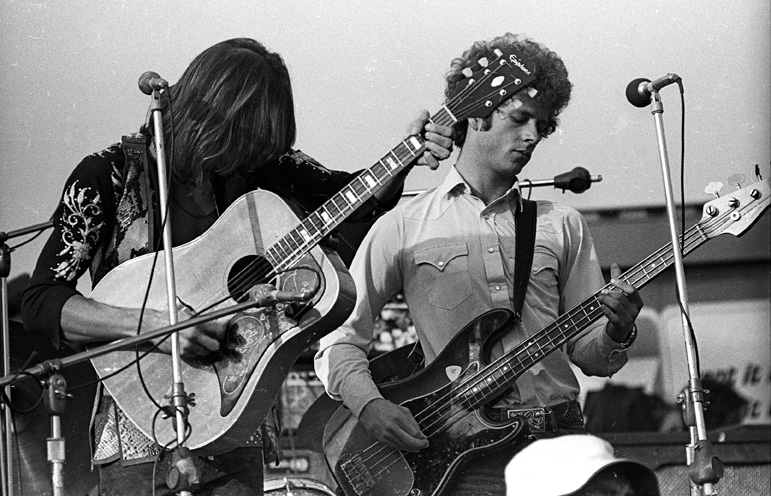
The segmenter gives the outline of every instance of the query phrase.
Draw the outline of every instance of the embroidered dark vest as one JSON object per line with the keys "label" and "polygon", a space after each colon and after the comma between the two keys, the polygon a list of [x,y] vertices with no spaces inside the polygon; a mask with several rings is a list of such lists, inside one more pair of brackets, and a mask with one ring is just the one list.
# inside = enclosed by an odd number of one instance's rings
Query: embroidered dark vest
{"label": "embroidered dark vest", "polygon": [[[149,137],[139,133],[123,136],[122,141],[125,163],[120,177],[116,177],[113,170],[113,180],[119,182],[115,196],[116,206],[112,234],[107,245],[95,256],[91,268],[92,285],[96,285],[108,272],[123,262],[151,252],[160,236],[156,226],[161,226],[156,190],[157,172],[148,160]],[[125,464],[152,462],[159,448],[127,419],[110,398],[105,414],[94,422],[95,440],[94,464],[106,463],[120,457]],[[251,442],[244,441],[244,446],[264,446],[266,461],[274,459],[281,453],[278,435],[280,428],[277,409],[275,405],[265,422],[257,428]]]}

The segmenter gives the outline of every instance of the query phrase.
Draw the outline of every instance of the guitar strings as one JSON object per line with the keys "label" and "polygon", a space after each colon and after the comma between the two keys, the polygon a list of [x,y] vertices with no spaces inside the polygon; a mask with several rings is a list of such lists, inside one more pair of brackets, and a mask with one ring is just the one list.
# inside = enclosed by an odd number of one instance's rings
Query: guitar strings
{"label": "guitar strings", "polygon": [[[555,340],[550,334],[552,328],[560,328],[562,322],[569,320],[573,321],[577,319],[570,314],[576,313],[576,308],[586,315],[577,320],[580,322],[585,320],[590,323],[600,316],[598,292],[583,303],[561,317],[553,324],[529,339],[519,344],[512,350],[493,362],[482,371],[468,379],[452,392],[458,392],[461,388],[465,388],[460,394],[464,394],[476,388],[486,381],[485,376],[492,375],[486,372],[492,369],[500,370],[510,363],[509,356],[513,355],[523,363],[519,356],[528,348],[538,344],[539,350],[543,350],[541,342],[545,337],[549,344],[559,343],[548,352],[551,352],[566,341],[565,337],[571,333],[563,333],[561,339]],[[661,259],[666,261],[660,267],[660,271],[665,269],[669,266],[669,262],[674,256],[670,244],[646,259],[645,263],[639,264],[627,272],[629,280],[632,280],[633,273],[639,274],[630,284],[635,285],[648,276],[639,277],[640,272],[646,273],[643,266],[649,266],[652,259]],[[694,245],[698,246],[704,242],[700,240],[701,236],[698,230],[698,226],[694,226],[686,234],[689,248]],[[706,226],[706,224],[722,224],[727,215],[720,219],[716,219],[712,222],[706,221],[705,225],[709,230],[716,231],[710,226]],[[582,309],[587,306],[590,300],[596,308],[591,314]],[[659,253],[668,252],[666,259]],[[602,289],[607,289],[612,286],[608,284]],[[429,409],[420,412],[416,416],[428,411]],[[583,322],[577,332],[583,328]],[[693,242],[695,237],[697,243]],[[448,398],[444,397],[440,401]]]}
{"label": "guitar strings", "polygon": [[[418,418],[424,416],[429,409],[425,409],[425,410],[416,414],[415,416],[419,423],[422,427],[423,418]],[[433,435],[435,434],[431,432],[430,428],[435,426],[436,422],[433,423],[433,424],[426,425],[425,428],[421,427],[425,434],[427,431],[427,435]],[[396,451],[399,451],[392,448],[391,447],[392,452],[387,454],[380,460],[384,460],[389,457],[393,454],[396,454]],[[464,413],[461,418],[465,417],[474,412],[466,411],[462,411],[462,413]],[[369,457],[366,459],[368,460],[370,459],[378,453],[382,451],[382,447],[381,449],[379,449]],[[693,228],[687,234],[687,236],[691,236],[695,231],[697,229]],[[542,338],[545,337],[551,340],[551,338],[548,334],[544,336],[539,336],[538,341]],[[444,405],[437,405],[437,403],[433,403],[431,407],[435,406],[446,407],[446,401]],[[495,361],[494,363],[488,368],[494,368],[495,366]],[[465,385],[465,387],[469,385],[469,381],[467,381]],[[441,400],[446,400],[448,395],[447,395]],[[389,466],[396,462],[398,460],[394,460]],[[378,475],[383,472],[382,471],[381,469],[381,471],[376,474]],[[378,462],[377,460],[376,463],[372,465],[374,467]],[[653,256],[656,258],[662,258],[659,256],[660,257],[655,257],[655,255]],[[636,269],[634,270],[638,271],[641,269]],[[529,346],[527,347],[532,346],[532,342]],[[376,445],[371,446],[375,448]],[[666,250],[667,246],[663,249]],[[460,419],[457,419],[456,422],[460,420]],[[456,388],[456,390],[458,389],[462,389],[460,388]],[[452,398],[450,398],[450,401],[452,401]],[[702,243],[698,243],[697,246],[700,244]],[[461,385],[461,387],[464,386],[464,385]],[[670,252],[671,254],[671,250],[669,250]],[[441,416],[440,419],[438,420],[441,420]],[[661,251],[660,249],[659,252]],[[478,381],[477,384],[479,383]],[[453,392],[452,390],[451,393]]]}
{"label": "guitar strings", "polygon": [[[522,360],[519,356],[523,351],[537,343],[541,350],[541,340],[547,338],[547,345],[552,345],[550,353],[566,342],[570,333],[564,333],[558,340],[551,336],[548,328],[557,326],[558,321],[567,319],[560,318],[555,324],[536,334],[535,339],[522,343],[475,375],[450,390],[447,394],[435,401],[428,407],[416,413],[415,418],[424,433],[429,437],[451,427],[464,418],[474,413],[476,406],[472,410],[458,409],[448,417],[441,414],[432,422],[424,425],[433,413],[452,406],[459,395],[465,394],[485,381],[484,376],[489,375],[489,369],[499,370],[503,367],[508,367],[512,360],[508,356],[513,355],[522,364]],[[681,238],[685,254],[689,253],[712,237],[724,230],[724,226],[731,223],[730,212],[698,224],[689,229]],[[649,272],[644,267],[651,265],[651,261],[659,259],[664,262],[658,267],[660,272],[669,267],[674,255],[671,242],[628,271],[625,275],[630,284],[635,285],[646,279],[650,279]],[[389,449],[389,453],[373,463],[372,468],[399,452],[379,441],[361,451],[361,456],[375,448],[379,448],[364,459],[368,461],[385,449]],[[600,317],[595,314],[602,312],[597,310],[582,317],[580,321],[588,319],[589,323]],[[374,475],[378,476],[402,457],[398,457]],[[597,292],[588,301],[597,299]],[[438,422],[444,423],[434,431]],[[453,419],[457,413],[461,413],[460,417]],[[584,327],[582,322],[577,334]],[[704,228],[705,236],[698,228]],[[610,283],[602,289],[611,288]],[[566,316],[576,310],[572,309]],[[575,308],[583,307],[585,303]]]}

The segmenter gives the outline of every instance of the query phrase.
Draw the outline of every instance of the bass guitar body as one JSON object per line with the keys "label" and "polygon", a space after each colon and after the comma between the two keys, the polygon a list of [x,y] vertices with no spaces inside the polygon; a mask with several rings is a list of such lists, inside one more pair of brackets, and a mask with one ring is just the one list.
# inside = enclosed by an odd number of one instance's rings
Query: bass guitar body
{"label": "bass guitar body", "polygon": [[324,434],[324,451],[327,462],[343,492],[348,496],[436,496],[451,485],[453,480],[462,471],[465,461],[495,455],[502,450],[519,451],[527,442],[527,431],[521,419],[494,421],[485,416],[484,409],[472,407],[473,386],[467,389],[463,386],[489,359],[487,344],[513,324],[513,313],[503,308],[485,313],[463,328],[435,360],[426,368],[406,379],[380,386],[384,398],[409,409],[428,438],[429,447],[416,453],[402,452],[377,441],[345,407],[339,408],[328,422]]}
{"label": "bass guitar body", "polygon": [[[298,261],[272,281],[280,290],[294,292],[314,287],[319,288],[314,297],[294,319],[275,319],[275,311],[244,312],[231,318],[221,353],[192,361],[183,360],[181,373],[186,392],[195,398],[187,416],[191,429],[185,445],[200,454],[223,452],[242,444],[255,434],[272,405],[286,375],[300,354],[311,344],[340,325],[351,312],[355,298],[354,284],[342,262],[333,251],[316,245],[303,254]],[[257,283],[261,273],[278,273],[266,251],[301,222],[293,209],[275,194],[258,189],[237,199],[201,237],[173,249],[175,284],[179,304],[196,312],[225,308],[236,303]],[[137,350],[133,348],[114,352],[91,360],[109,393],[132,422],[149,437],[163,444],[176,438],[172,420],[156,418],[157,408],[141,388],[139,373],[136,366]],[[122,307],[141,309],[150,280],[147,308],[167,310],[166,272],[162,252],[154,265],[154,253],[126,261],[108,273],[93,290],[91,297],[100,302]],[[152,350],[140,360],[141,378],[154,399],[163,406],[169,405],[172,381],[172,356]],[[124,371],[110,377],[112,373],[125,367]]]}

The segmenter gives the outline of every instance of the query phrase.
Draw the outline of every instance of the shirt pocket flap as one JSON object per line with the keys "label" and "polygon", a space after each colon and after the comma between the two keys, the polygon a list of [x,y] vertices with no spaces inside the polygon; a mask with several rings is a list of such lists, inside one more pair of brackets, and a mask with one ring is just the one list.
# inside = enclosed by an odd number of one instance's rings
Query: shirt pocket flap
{"label": "shirt pocket flap", "polygon": [[415,252],[414,256],[414,260],[417,265],[428,264],[434,267],[440,271],[444,271],[451,261],[456,258],[468,255],[468,248],[465,242],[427,247]]}
{"label": "shirt pocket flap", "polygon": [[533,275],[537,274],[545,270],[551,269],[555,274],[558,273],[559,263],[556,257],[551,252],[543,250],[536,249],[534,252],[531,271]]}

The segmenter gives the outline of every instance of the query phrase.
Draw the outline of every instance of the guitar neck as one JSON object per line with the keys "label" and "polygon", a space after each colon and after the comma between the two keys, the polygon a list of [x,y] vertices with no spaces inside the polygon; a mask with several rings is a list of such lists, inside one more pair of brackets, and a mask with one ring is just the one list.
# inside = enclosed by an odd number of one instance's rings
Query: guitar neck
{"label": "guitar neck", "polygon": [[[535,334],[506,353],[500,358],[478,372],[459,392],[467,404],[478,407],[498,396],[523,373],[591,325],[603,316],[599,299],[603,290],[600,290]],[[620,279],[625,281],[639,289],[646,285],[675,262],[671,242],[621,275]],[[680,238],[684,256],[690,253],[708,240],[710,228],[709,222],[695,224]],[[612,287],[607,284],[604,289]]]}
{"label": "guitar neck", "polygon": [[[266,250],[265,257],[277,271],[282,271],[291,268],[311,249],[362,205],[384,187],[393,177],[417,160],[425,148],[425,139],[418,134],[405,139],[371,167],[354,178],[350,183],[324,203],[321,207],[304,218],[297,227],[293,229]],[[457,120],[445,106],[429,120],[440,125],[451,125]]]}
{"label": "guitar neck", "polygon": [[[277,272],[291,268],[312,248],[389,182],[396,175],[416,160],[425,149],[425,140],[421,135],[409,136],[371,167],[360,174],[350,183],[302,221],[299,225],[266,250],[265,257]],[[455,83],[460,90],[429,120],[439,125],[450,126],[459,121],[471,117],[487,117],[499,104],[535,81],[533,62],[523,55],[515,52],[505,53],[496,50],[496,58],[489,62],[487,58],[480,58],[478,66],[465,68],[463,73],[466,78]],[[532,98],[537,92],[534,88],[528,88]]]}

